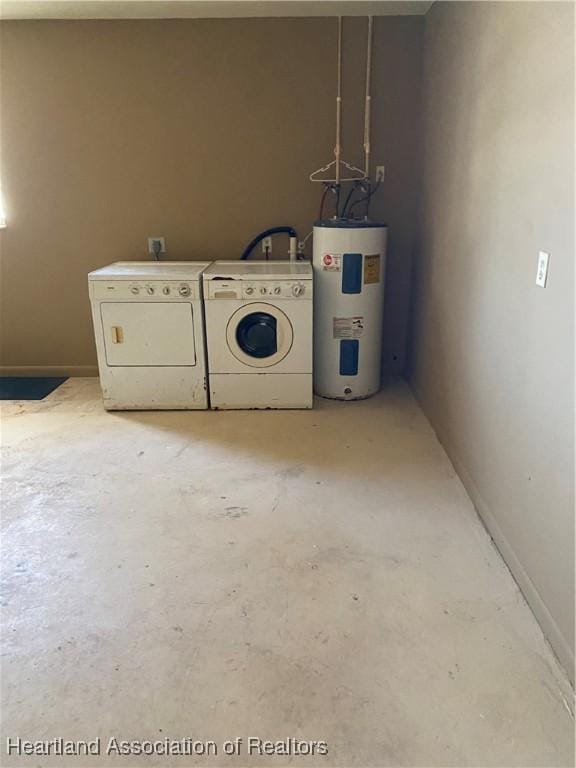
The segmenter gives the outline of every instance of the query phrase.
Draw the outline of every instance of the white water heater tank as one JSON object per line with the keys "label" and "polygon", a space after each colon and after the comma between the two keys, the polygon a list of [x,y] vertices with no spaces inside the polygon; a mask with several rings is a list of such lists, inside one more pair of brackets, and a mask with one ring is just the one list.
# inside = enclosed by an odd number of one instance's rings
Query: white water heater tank
{"label": "white water heater tank", "polygon": [[379,391],[381,383],[382,332],[386,257],[387,227],[383,224],[366,221],[342,220],[316,221],[313,237],[314,301],[314,390],[318,395],[329,398],[352,400],[366,398]]}

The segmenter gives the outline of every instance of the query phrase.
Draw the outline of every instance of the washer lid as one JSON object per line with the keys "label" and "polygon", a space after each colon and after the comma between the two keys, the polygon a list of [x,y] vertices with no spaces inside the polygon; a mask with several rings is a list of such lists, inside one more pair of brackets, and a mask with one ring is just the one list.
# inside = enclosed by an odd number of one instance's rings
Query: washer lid
{"label": "washer lid", "polygon": [[211,262],[153,262],[149,261],[139,262],[135,261],[131,262],[116,262],[100,269],[90,272],[88,276],[90,280],[133,280],[137,279],[154,280],[173,280],[198,281],[202,272],[209,266]]}
{"label": "washer lid", "polygon": [[330,219],[318,220],[314,222],[314,227],[334,229],[362,229],[383,228],[387,228],[387,224],[381,222],[377,222],[369,220],[343,219],[340,218],[336,219]]}
{"label": "washer lid", "polygon": [[233,261],[215,261],[203,272],[203,280],[225,279],[238,280],[296,279],[303,280],[312,279],[313,273],[311,263],[304,261],[267,261],[245,260],[237,260]]}

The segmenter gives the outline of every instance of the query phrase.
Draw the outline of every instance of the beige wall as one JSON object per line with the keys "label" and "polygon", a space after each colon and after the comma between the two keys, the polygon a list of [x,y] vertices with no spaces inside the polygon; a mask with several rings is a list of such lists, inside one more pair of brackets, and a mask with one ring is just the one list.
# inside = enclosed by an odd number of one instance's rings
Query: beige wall
{"label": "beige wall", "polygon": [[[47,22],[2,22],[1,27],[1,178],[8,215],[8,228],[1,232],[3,362],[5,366],[59,366],[81,372],[95,363],[86,286],[86,272],[114,260],[146,258],[146,237],[165,235],[170,259],[236,258],[254,233],[268,226],[289,222],[305,235],[317,215],[320,189],[308,181],[308,173],[332,158],[336,19],[241,19],[230,20]],[[416,161],[418,134],[420,59],[423,18],[388,17],[376,19],[374,74],[374,162],[387,164],[386,188],[373,210],[386,218],[391,226],[384,366],[398,371],[403,367],[417,189]],[[346,57],[344,146],[346,158],[361,162],[365,20],[345,20]]]}
{"label": "beige wall", "polygon": [[[574,7],[567,3],[442,3],[435,3],[426,20],[424,69],[425,141],[421,235],[416,270],[417,286],[412,380],[425,410],[563,663],[572,671],[574,634],[573,358],[574,300]],[[535,286],[537,255],[540,249],[551,252],[548,285],[544,290]]]}

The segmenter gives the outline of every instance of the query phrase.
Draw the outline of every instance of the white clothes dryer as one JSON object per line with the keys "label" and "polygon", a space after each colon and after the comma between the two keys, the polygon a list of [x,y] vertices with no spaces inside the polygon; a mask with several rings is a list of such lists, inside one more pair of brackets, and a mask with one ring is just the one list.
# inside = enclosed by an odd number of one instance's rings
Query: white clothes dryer
{"label": "white clothes dryer", "polygon": [[210,262],[118,262],[88,274],[101,387],[105,408],[109,410],[180,409],[208,409],[207,374],[206,368],[201,274]]}

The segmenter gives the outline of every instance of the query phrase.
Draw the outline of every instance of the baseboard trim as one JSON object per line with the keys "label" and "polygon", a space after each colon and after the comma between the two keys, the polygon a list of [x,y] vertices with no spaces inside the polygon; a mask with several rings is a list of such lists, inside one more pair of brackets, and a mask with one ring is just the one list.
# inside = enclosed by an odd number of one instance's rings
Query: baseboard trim
{"label": "baseboard trim", "polygon": [[2,366],[0,368],[0,375],[7,376],[56,376],[79,377],[94,377],[98,376],[98,368],[94,365],[87,365],[77,366],[73,365],[65,366]]}
{"label": "baseboard trim", "polygon": [[422,395],[411,380],[410,386],[437,438],[446,452],[465,488],[480,518],[509,569],[537,620],[549,645],[574,686],[575,682],[575,656],[574,651],[564,637],[536,587],[500,527],[495,516],[484,500],[466,467],[458,460],[452,447],[443,437],[424,410]]}

